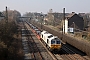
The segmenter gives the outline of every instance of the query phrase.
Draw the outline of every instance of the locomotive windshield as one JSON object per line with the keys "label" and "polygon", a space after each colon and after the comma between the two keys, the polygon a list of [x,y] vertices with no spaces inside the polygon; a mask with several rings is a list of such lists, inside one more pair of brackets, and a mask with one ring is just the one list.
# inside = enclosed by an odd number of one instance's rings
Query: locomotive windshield
{"label": "locomotive windshield", "polygon": [[56,44],[60,44],[60,41],[56,41]]}
{"label": "locomotive windshield", "polygon": [[57,38],[55,38],[51,40],[51,44],[60,44],[60,40]]}
{"label": "locomotive windshield", "polygon": [[51,44],[55,44],[55,40],[53,40],[52,39]]}

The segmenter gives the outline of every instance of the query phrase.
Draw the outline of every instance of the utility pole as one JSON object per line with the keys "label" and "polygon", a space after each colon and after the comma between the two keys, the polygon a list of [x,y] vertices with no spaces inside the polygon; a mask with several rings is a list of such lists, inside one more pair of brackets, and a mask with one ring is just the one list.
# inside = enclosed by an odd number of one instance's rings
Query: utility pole
{"label": "utility pole", "polygon": [[8,16],[7,5],[6,7],[6,21],[5,21],[7,25],[8,21]]}
{"label": "utility pole", "polygon": [[8,16],[7,5],[6,7],[6,11],[5,22],[5,35],[7,35],[8,25]]}
{"label": "utility pole", "polygon": [[64,35],[65,33],[65,8],[63,8],[63,14],[64,26]]}
{"label": "utility pole", "polygon": [[75,30],[75,22],[73,22],[73,33]]}
{"label": "utility pole", "polygon": [[42,31],[42,26],[44,25],[42,25],[44,17],[41,11],[41,29]]}
{"label": "utility pole", "polygon": [[[63,8],[63,14],[62,25],[62,34],[61,41],[63,38],[63,33],[65,34],[65,8]],[[64,32],[63,32],[63,28],[64,28]],[[64,24],[63,22],[64,19]],[[63,27],[63,25],[64,25],[64,26]]]}

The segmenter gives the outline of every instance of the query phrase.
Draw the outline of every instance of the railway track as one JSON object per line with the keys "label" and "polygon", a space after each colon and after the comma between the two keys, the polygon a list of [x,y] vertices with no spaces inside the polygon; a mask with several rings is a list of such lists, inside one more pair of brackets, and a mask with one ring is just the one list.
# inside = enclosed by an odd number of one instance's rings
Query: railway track
{"label": "railway track", "polygon": [[85,56],[86,57],[80,56],[82,55],[77,54],[73,51],[67,47],[66,46],[62,49],[63,50],[59,52],[65,52],[61,54],[62,53],[56,53],[56,52],[52,54],[58,59],[56,60],[90,60],[90,58]]}
{"label": "railway track", "polygon": [[60,56],[65,60],[86,60],[80,56],[81,55],[75,54],[65,54]]}
{"label": "railway track", "polygon": [[46,47],[38,40],[36,36],[32,31],[32,30],[29,25],[25,23],[25,27],[27,31],[28,39],[27,37],[28,41],[29,51],[31,54],[32,59],[37,60],[58,60],[51,54],[50,53],[47,49],[48,48],[44,48]]}
{"label": "railway track", "polygon": [[32,51],[35,58],[35,60],[43,60],[43,58],[39,51],[38,47],[37,46],[32,37],[32,35],[30,35],[29,39],[28,43],[29,41],[30,51],[31,53]]}
{"label": "railway track", "polygon": [[[60,56],[65,60],[65,59],[70,60],[90,60],[90,59],[87,59],[83,57],[84,53],[77,51],[79,50],[74,51],[76,50],[73,50],[73,48],[70,48],[64,45],[63,50],[61,50],[65,53]],[[78,53],[77,54],[77,52],[78,52]]]}
{"label": "railway track", "polygon": [[23,31],[24,29],[24,31],[22,35],[22,39],[23,49],[25,55],[24,56],[24,60],[30,59],[33,60],[43,60],[43,58],[40,53],[37,46],[34,41],[31,34],[29,33],[25,25]]}
{"label": "railway track", "polygon": [[53,54],[56,58],[58,60],[64,60],[61,56],[60,54]]}

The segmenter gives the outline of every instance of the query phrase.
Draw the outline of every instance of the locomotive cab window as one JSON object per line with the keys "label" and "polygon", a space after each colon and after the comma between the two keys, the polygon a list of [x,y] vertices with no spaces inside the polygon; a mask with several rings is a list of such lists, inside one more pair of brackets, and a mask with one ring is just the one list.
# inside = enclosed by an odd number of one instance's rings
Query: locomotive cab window
{"label": "locomotive cab window", "polygon": [[47,43],[49,43],[49,40],[47,38]]}
{"label": "locomotive cab window", "polygon": [[52,36],[54,35],[50,35],[50,36],[47,37],[49,38],[54,37]]}
{"label": "locomotive cab window", "polygon": [[43,34],[42,37],[43,39]]}

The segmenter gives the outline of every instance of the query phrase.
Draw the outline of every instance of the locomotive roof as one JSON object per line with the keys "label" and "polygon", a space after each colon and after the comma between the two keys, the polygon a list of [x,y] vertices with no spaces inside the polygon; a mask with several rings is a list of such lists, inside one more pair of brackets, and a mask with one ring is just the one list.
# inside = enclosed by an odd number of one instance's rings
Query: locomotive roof
{"label": "locomotive roof", "polygon": [[42,34],[48,36],[52,35],[53,34],[47,33]]}
{"label": "locomotive roof", "polygon": [[61,40],[56,36],[54,36],[49,39],[51,40],[56,39]]}

